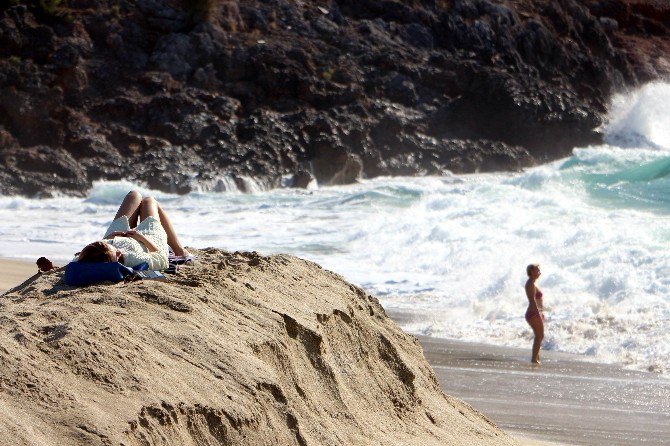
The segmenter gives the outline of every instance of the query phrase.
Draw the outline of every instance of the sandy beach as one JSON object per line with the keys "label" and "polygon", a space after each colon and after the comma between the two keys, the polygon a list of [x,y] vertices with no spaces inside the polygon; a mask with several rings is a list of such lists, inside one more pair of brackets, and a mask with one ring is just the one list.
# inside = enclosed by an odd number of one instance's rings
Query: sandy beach
{"label": "sandy beach", "polygon": [[[529,365],[526,350],[505,348],[424,337],[418,337],[426,357],[435,371],[444,393],[460,398],[482,412],[525,446],[568,445],[664,445],[670,443],[670,380],[658,374],[624,370],[619,367],[586,362],[573,355],[544,352],[542,367]],[[21,283],[33,275],[36,269],[32,263],[2,259],[0,265],[4,271],[0,283],[0,290],[5,291]],[[409,315],[390,312],[390,316],[398,323],[406,322]]]}
{"label": "sandy beach", "polygon": [[[541,367],[533,367],[529,362],[530,349],[506,348],[425,337],[419,337],[426,357],[435,371],[444,392],[462,399],[486,414],[504,430],[526,445],[548,442],[554,444],[600,446],[613,445],[670,445],[670,379],[659,374],[626,370],[616,366],[587,362],[578,356],[553,352],[543,352]],[[402,325],[410,315],[389,312],[390,317]]]}
{"label": "sandy beach", "polygon": [[545,353],[541,368],[536,369],[526,363],[527,351],[425,338],[420,338],[426,356],[436,373],[444,392],[463,399],[482,411],[507,432],[516,437],[526,439],[526,444],[535,444],[534,440],[573,445],[670,445],[670,380],[655,374],[629,371],[613,366],[583,362],[570,355]]}
{"label": "sandy beach", "polygon": [[210,248],[194,251],[198,262],[163,281],[134,281],[74,288],[64,284],[62,270],[41,274],[2,295],[0,370],[0,405],[7,415],[0,419],[0,445],[174,444],[315,445],[405,445],[518,446],[516,441],[468,403],[443,393],[417,339],[402,331],[386,314],[376,298],[315,263],[289,255],[262,256],[255,252],[230,252]]}
{"label": "sandy beach", "polygon": [[37,273],[37,266],[33,263],[24,261],[7,259],[0,259],[0,267],[2,271],[0,275],[0,293],[4,292],[9,289],[21,283],[33,275]]}

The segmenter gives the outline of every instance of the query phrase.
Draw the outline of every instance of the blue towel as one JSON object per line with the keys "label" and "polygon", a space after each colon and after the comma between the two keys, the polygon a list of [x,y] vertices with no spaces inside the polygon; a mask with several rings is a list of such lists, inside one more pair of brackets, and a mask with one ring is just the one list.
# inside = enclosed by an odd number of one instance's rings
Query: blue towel
{"label": "blue towel", "polygon": [[67,263],[64,276],[65,283],[70,286],[85,286],[106,281],[117,282],[124,280],[126,276],[132,275],[135,271],[148,270],[148,263],[142,263],[132,268],[127,267],[117,262],[92,263],[78,262]]}

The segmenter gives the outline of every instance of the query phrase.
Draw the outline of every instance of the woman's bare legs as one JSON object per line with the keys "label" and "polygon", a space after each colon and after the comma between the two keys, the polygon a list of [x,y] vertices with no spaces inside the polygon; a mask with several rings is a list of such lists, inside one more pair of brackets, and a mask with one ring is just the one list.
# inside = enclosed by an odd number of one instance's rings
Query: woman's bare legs
{"label": "woman's bare legs", "polygon": [[532,350],[532,357],[531,362],[536,364],[540,364],[540,351],[541,345],[544,335],[544,326],[542,318],[540,315],[535,315],[537,316],[532,317],[528,322],[533,330],[534,334],[534,340]]}
{"label": "woman's bare legs", "polygon": [[146,197],[141,200],[140,213],[140,219],[143,220],[148,216],[153,216],[159,219],[161,224],[167,235],[167,240],[168,244],[172,249],[176,256],[187,256],[189,253],[180,242],[173,226],[167,214],[153,197]]}
{"label": "woman's bare legs", "polygon": [[158,203],[157,204],[158,210],[161,223],[167,234],[168,238],[168,243],[174,252],[176,256],[186,256],[191,255],[183,246],[179,240],[175,230],[169,218],[166,213]]}
{"label": "woman's bare legs", "polygon": [[144,197],[141,201],[139,212],[140,222],[147,218],[147,217],[152,216],[159,219],[158,204],[156,200],[152,197]]}
{"label": "woman's bare legs", "polygon": [[125,196],[114,218],[114,221],[124,215],[128,216],[130,228],[134,228],[138,223],[138,219],[140,212],[140,206],[142,199],[141,195],[137,190],[132,190]]}

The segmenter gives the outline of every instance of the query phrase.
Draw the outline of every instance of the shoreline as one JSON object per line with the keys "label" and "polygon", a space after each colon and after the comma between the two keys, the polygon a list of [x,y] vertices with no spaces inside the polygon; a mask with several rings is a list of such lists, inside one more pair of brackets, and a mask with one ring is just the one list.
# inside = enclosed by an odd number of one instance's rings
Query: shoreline
{"label": "shoreline", "polygon": [[[635,445],[639,444],[663,446],[670,443],[670,379],[653,373],[625,369],[617,365],[589,362],[574,354],[546,351],[542,351],[542,366],[530,365],[530,344],[527,349],[503,347],[422,336],[416,336],[423,348],[425,356],[433,368],[444,393],[461,399],[478,409],[505,431],[526,446],[543,444],[581,446]],[[401,326],[411,315],[387,310],[387,314]]]}
{"label": "shoreline", "polygon": [[[524,446],[602,446],[614,444],[626,445],[631,444],[662,445],[670,443],[670,380],[653,373],[627,370],[617,366],[583,361],[577,355],[544,351],[542,367],[533,367],[528,361],[531,349],[510,348],[417,336],[426,357],[433,369],[444,393],[462,399],[483,413]],[[20,260],[0,258],[0,267],[3,271],[0,280],[0,294],[5,292],[35,275],[37,268],[34,263]],[[386,310],[390,317],[400,325],[408,321],[408,314]]]}

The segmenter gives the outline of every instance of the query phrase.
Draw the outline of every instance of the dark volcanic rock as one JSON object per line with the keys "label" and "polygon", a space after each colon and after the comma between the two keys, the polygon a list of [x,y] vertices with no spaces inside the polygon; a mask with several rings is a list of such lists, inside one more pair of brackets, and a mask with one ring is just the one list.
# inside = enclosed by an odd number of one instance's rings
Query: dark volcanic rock
{"label": "dark volcanic rock", "polygon": [[314,179],[313,175],[308,171],[300,169],[290,178],[290,187],[306,189],[309,185]]}
{"label": "dark volcanic rock", "polygon": [[316,4],[289,0],[198,2],[177,0],[32,2],[16,0],[0,10],[0,193],[33,195],[61,191],[83,195],[94,180],[127,178],[163,190],[185,194],[197,187],[225,190],[235,184],[248,190],[250,177],[265,187],[278,186],[283,176],[295,174],[295,184],[304,187],[313,178],[323,184],[340,184],[380,175],[417,175],[515,169],[568,154],[573,147],[599,141],[598,128],[612,92],[670,75],[670,4],[657,0],[446,0],[333,0]]}
{"label": "dark volcanic rock", "polygon": [[19,193],[31,196],[48,197],[54,192],[63,190],[70,191],[86,191],[91,185],[87,177],[84,167],[80,164],[69,154],[62,149],[55,149],[44,146],[36,146],[29,148],[6,149],[0,152],[0,157],[3,167],[3,173],[8,174],[10,185],[7,189],[7,194]]}

